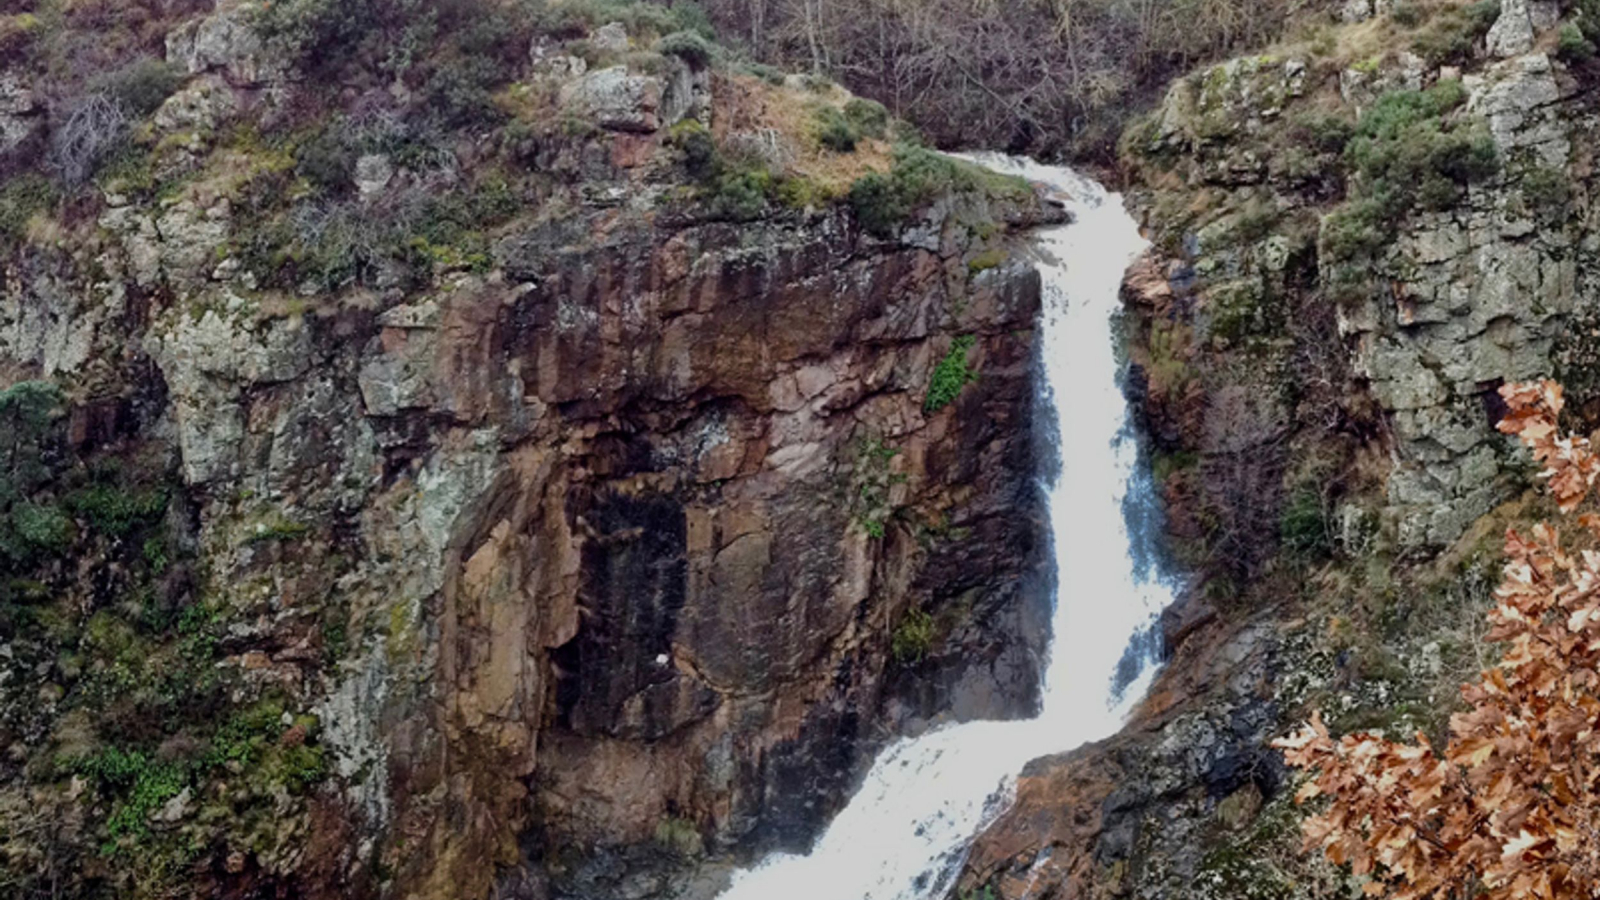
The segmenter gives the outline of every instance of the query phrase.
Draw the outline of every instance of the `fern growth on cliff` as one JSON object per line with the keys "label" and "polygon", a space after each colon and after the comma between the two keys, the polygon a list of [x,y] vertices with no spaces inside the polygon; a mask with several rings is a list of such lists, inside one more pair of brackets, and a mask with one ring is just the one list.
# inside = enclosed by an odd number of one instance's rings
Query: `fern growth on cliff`
{"label": "fern growth on cliff", "polygon": [[935,412],[953,402],[967,384],[977,380],[977,374],[969,367],[968,354],[975,345],[975,337],[963,334],[953,341],[950,349],[934,370],[925,402],[925,410],[930,413]]}

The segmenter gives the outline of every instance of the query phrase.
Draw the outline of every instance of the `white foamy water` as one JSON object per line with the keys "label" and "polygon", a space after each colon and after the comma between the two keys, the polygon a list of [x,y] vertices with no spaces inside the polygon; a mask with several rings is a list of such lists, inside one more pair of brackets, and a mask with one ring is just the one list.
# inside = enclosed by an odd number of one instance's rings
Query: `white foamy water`
{"label": "white foamy water", "polygon": [[1047,184],[1064,195],[1076,221],[1036,233],[1045,298],[1040,333],[1045,379],[1044,407],[1054,411],[1058,426],[1059,471],[1044,473],[1057,577],[1050,656],[1044,682],[1042,712],[1032,721],[955,723],[891,745],[878,757],[863,785],[806,856],[776,854],[737,875],[720,900],[924,900],[941,896],[962,864],[971,839],[1011,803],[1018,773],[1028,761],[1108,736],[1118,730],[1132,704],[1145,694],[1156,661],[1136,653],[1137,676],[1124,664],[1121,690],[1116,675],[1125,656],[1172,596],[1139,559],[1138,534],[1130,532],[1124,504],[1146,500],[1147,479],[1137,477],[1137,446],[1131,435],[1112,334],[1122,276],[1145,243],[1116,196],[1070,170],[997,155],[970,158],[991,168]]}

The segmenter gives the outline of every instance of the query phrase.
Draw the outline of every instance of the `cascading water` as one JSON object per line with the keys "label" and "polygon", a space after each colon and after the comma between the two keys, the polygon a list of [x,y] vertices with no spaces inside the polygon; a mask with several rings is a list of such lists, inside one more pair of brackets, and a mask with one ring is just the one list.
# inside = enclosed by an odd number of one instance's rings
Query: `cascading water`
{"label": "cascading water", "polygon": [[720,900],[927,900],[946,892],[974,836],[1010,803],[1018,774],[1027,761],[1108,736],[1119,728],[1132,704],[1144,694],[1156,664],[1148,652],[1134,652],[1172,594],[1153,574],[1124,509],[1148,498],[1148,481],[1140,477],[1111,331],[1124,271],[1145,244],[1115,195],[1073,171],[993,154],[970,158],[986,167],[1046,184],[1063,196],[1076,221],[1037,233],[1045,298],[1041,332],[1047,406],[1056,413],[1059,470],[1046,483],[1057,580],[1051,651],[1039,717],[1021,722],[973,722],[948,726],[893,744],[879,756],[861,788],[806,856],[777,854],[738,874]]}

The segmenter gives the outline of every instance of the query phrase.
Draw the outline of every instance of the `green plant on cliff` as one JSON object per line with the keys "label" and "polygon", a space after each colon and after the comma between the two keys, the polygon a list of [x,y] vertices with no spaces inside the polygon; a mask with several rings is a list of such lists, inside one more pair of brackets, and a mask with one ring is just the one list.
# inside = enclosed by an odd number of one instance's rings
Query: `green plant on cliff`
{"label": "green plant on cliff", "polygon": [[1329,517],[1322,492],[1316,485],[1301,485],[1289,495],[1280,518],[1280,539],[1285,550],[1298,557],[1311,560],[1323,559],[1332,549],[1332,538],[1328,522]]}
{"label": "green plant on cliff", "polygon": [[1542,227],[1559,228],[1571,215],[1574,186],[1572,180],[1563,169],[1536,164],[1525,167],[1511,179],[1517,184],[1521,202],[1520,212],[1535,219]]}
{"label": "green plant on cliff", "polygon": [[969,363],[969,353],[975,347],[976,339],[971,335],[962,335],[954,339],[949,350],[936,366],[932,374],[924,405],[925,412],[935,412],[954,402],[966,385],[978,380],[978,376]]}
{"label": "green plant on cliff", "polygon": [[1020,199],[1031,195],[1031,189],[1023,179],[1002,175],[915,145],[901,144],[894,147],[892,169],[887,173],[871,173],[860,178],[850,188],[849,199],[863,228],[869,233],[879,237],[889,237],[913,214],[941,193],[974,194],[988,197]]}
{"label": "green plant on cliff", "polygon": [[844,116],[855,129],[864,137],[875,139],[885,138],[892,123],[890,115],[886,107],[876,101],[858,97],[850,99],[843,107]]}
{"label": "green plant on cliff", "polygon": [[24,236],[30,221],[36,215],[47,211],[58,199],[58,191],[51,181],[35,173],[24,173],[12,177],[0,185],[0,250],[4,250]]}
{"label": "green plant on cliff", "polygon": [[890,499],[893,486],[906,482],[907,475],[892,471],[892,462],[901,452],[877,437],[870,437],[859,444],[851,472],[851,483],[853,495],[850,499],[854,519],[871,539],[881,539],[886,535],[888,522],[895,509]]}
{"label": "green plant on cliff", "polygon": [[719,58],[722,50],[704,34],[694,31],[677,31],[663,37],[654,46],[655,52],[663,55],[679,57],[691,66],[697,68],[704,68],[709,66]]}
{"label": "green plant on cliff", "polygon": [[823,105],[814,113],[817,139],[827,149],[840,153],[853,152],[862,138],[860,131],[839,109],[830,105]]}
{"label": "green plant on cliff", "polygon": [[916,608],[911,608],[906,611],[893,631],[891,638],[891,651],[896,662],[903,665],[921,662],[932,649],[936,633],[936,624],[934,618],[926,611]]}
{"label": "green plant on cliff", "polygon": [[113,71],[100,76],[91,83],[91,90],[107,94],[134,116],[143,117],[155,112],[167,98],[181,86],[186,74],[175,65],[150,57],[141,57]]}
{"label": "green plant on cliff", "polygon": [[60,462],[54,431],[65,410],[65,399],[54,383],[25,380],[0,391],[0,565],[25,566],[39,554],[57,552],[70,543],[74,532],[73,524],[52,501],[35,499],[34,494],[49,481]]}
{"label": "green plant on cliff", "polygon": [[1596,46],[1576,23],[1568,22],[1562,24],[1558,32],[1557,56],[1570,65],[1585,63],[1595,56]]}
{"label": "green plant on cliff", "polygon": [[1393,236],[1396,226],[1412,208],[1443,210],[1458,204],[1470,184],[1488,179],[1499,171],[1499,158],[1493,142],[1480,122],[1457,113],[1467,96],[1459,81],[1443,81],[1426,91],[1396,91],[1385,94],[1363,114],[1344,151],[1345,159],[1358,176],[1352,196],[1324,220],[1321,239],[1324,250],[1335,263],[1378,250]]}
{"label": "green plant on cliff", "polygon": [[654,830],[654,842],[663,850],[682,859],[689,860],[704,855],[705,850],[703,837],[694,821],[680,816],[669,816],[658,821]]}
{"label": "green plant on cliff", "polygon": [[109,483],[98,483],[69,494],[66,499],[67,505],[84,518],[96,529],[106,534],[117,537],[125,536],[140,526],[154,520],[165,511],[168,497],[162,488],[130,489],[113,481]]}

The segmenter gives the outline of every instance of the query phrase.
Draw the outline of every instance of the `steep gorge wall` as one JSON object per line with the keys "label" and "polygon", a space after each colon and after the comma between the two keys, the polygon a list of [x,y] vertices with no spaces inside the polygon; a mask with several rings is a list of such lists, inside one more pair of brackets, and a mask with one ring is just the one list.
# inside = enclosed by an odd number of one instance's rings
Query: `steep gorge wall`
{"label": "steep gorge wall", "polygon": [[1572,47],[1572,11],[1545,4],[1504,3],[1496,18],[1453,4],[1407,9],[1355,4],[1310,38],[1198,71],[1172,87],[1162,107],[1123,138],[1130,205],[1144,220],[1156,246],[1126,281],[1134,400],[1145,413],[1175,546],[1200,580],[1164,621],[1173,656],[1151,695],[1122,735],[1030,766],[1016,804],[975,845],[961,888],[1006,897],[1304,897],[1357,895],[1358,881],[1300,850],[1299,819],[1279,756],[1266,743],[1317,707],[1339,732],[1442,735],[1460,685],[1496,655],[1481,625],[1504,529],[1548,512],[1525,497],[1532,470],[1494,425],[1501,382],[1552,375],[1572,385],[1578,427],[1593,426],[1594,298],[1592,197],[1593,70]]}
{"label": "steep gorge wall", "polygon": [[[26,509],[64,510],[65,530],[7,563],[6,636],[0,643],[0,808],[43,824],[0,837],[5,878],[24,893],[63,887],[75,896],[635,897],[709,894],[720,860],[803,843],[839,804],[878,746],[937,717],[1022,716],[1035,704],[1045,598],[1034,468],[1031,329],[1040,304],[1037,274],[1006,252],[1009,231],[1053,216],[1034,200],[948,189],[887,238],[875,237],[837,200],[727,212],[701,200],[673,124],[699,117],[709,129],[758,88],[672,56],[642,56],[649,40],[615,25],[535,43],[524,82],[562,105],[487,138],[457,133],[445,149],[470,170],[504,172],[516,201],[468,252],[412,241],[431,261],[422,278],[387,259],[356,283],[271,285],[275,273],[243,249],[260,224],[255,175],[284,163],[239,127],[269,122],[305,85],[227,9],[174,31],[167,54],[189,74],[149,124],[165,178],[159,193],[103,189],[69,220],[39,210],[8,257],[0,303],[0,370],[9,386],[48,380],[62,393],[26,439],[51,476],[27,485]],[[408,190],[437,190],[422,162],[371,152],[353,166],[349,214],[381,221]],[[629,62],[593,73],[560,42],[630,46]],[[959,383],[948,406],[926,402],[939,369]],[[116,499],[103,522],[71,496]]]}

